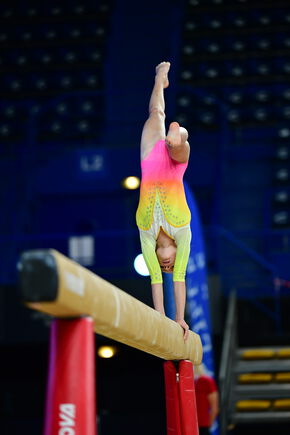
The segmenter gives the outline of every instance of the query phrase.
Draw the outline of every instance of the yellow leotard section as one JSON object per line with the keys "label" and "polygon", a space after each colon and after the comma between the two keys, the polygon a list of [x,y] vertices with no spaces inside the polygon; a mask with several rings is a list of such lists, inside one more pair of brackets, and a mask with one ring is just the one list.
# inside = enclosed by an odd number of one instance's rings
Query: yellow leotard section
{"label": "yellow leotard section", "polygon": [[[177,247],[176,256],[173,273],[173,281],[185,282],[186,269],[190,252],[191,232],[189,226],[188,226],[177,231],[175,235],[175,240]],[[151,284],[162,283],[162,274],[161,270],[156,253],[156,241],[153,235],[148,231],[140,231],[140,239],[141,243],[142,253],[150,274],[151,280]]]}

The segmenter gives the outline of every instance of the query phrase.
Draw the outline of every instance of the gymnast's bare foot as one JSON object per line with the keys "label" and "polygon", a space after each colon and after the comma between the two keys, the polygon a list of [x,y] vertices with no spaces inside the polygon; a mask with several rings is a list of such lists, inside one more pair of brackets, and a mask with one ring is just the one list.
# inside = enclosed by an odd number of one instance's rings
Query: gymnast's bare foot
{"label": "gymnast's bare foot", "polygon": [[183,140],[181,133],[181,128],[177,122],[171,122],[166,138],[166,144],[172,147],[181,145],[183,141],[182,138]]}
{"label": "gymnast's bare foot", "polygon": [[170,68],[170,62],[161,62],[156,68],[156,75],[155,80],[161,80],[163,84],[163,87],[166,88],[169,86],[168,76],[168,72]]}
{"label": "gymnast's bare foot", "polygon": [[166,143],[171,147],[179,146],[185,144],[188,138],[188,133],[186,129],[178,124],[178,122],[171,122],[166,138]]}

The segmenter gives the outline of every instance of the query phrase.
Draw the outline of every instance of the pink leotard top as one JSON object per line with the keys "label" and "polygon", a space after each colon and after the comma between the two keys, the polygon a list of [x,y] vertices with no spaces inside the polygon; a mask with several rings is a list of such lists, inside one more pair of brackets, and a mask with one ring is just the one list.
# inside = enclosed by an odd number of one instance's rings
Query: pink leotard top
{"label": "pink leotard top", "polygon": [[137,226],[144,231],[150,229],[153,219],[153,214],[157,194],[158,195],[164,215],[168,223],[175,227],[182,227],[190,222],[191,215],[186,200],[183,183],[183,175],[189,163],[180,163],[172,159],[169,154],[166,144],[164,140],[160,140],[155,145],[147,157],[141,161],[142,179],[141,183],[139,204],[136,214],[136,218]]}

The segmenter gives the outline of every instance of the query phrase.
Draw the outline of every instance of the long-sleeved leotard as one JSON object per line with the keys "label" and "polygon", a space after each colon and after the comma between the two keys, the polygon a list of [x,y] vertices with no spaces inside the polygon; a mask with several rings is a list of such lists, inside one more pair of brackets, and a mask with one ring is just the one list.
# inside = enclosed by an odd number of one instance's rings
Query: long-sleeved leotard
{"label": "long-sleeved leotard", "polygon": [[164,140],[160,140],[155,145],[147,157],[141,161],[142,174],[142,178],[139,203],[136,215],[136,221],[139,229],[142,251],[144,258],[150,273],[152,284],[162,282],[162,275],[156,252],[156,241],[161,228],[170,237],[175,241],[177,248],[173,274],[173,281],[184,281],[190,249],[191,234],[190,227],[190,211],[187,204],[183,184],[183,176],[187,167],[187,163],[179,163],[171,158]]}

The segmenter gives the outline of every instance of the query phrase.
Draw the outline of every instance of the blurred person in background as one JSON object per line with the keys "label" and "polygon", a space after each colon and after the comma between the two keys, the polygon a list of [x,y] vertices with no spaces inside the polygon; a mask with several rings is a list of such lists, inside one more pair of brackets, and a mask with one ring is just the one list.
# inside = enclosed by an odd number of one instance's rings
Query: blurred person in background
{"label": "blurred person in background", "polygon": [[219,413],[219,400],[218,389],[215,381],[213,377],[207,375],[205,368],[203,364],[198,366],[194,366],[194,377],[195,387],[196,401],[199,432],[200,435],[210,435],[210,429]]}

